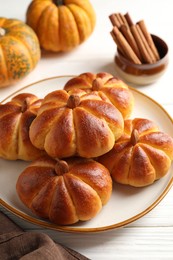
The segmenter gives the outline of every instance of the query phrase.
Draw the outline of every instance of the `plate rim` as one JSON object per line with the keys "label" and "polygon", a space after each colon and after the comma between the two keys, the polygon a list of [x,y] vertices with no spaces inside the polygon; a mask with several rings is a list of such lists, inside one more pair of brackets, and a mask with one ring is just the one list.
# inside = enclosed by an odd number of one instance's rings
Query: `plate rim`
{"label": "plate rim", "polygon": [[[13,214],[19,218],[32,224],[37,225],[44,228],[62,232],[75,233],[94,233],[98,232],[107,231],[123,227],[128,225],[144,216],[157,206],[163,199],[167,194],[173,185],[173,177],[172,177],[163,191],[157,199],[148,207],[142,211],[132,217],[120,222],[102,227],[73,227],[73,225],[65,226],[56,225],[56,224],[37,218],[30,216],[10,205],[2,199],[0,197],[0,205],[5,208]],[[0,102],[1,103],[3,103],[10,98],[25,89],[37,84],[41,83],[45,81],[52,80],[60,78],[69,77],[74,77],[77,75],[59,75],[61,76],[56,76],[42,79],[27,85],[13,92]],[[131,90],[144,97],[148,99],[160,108],[166,115],[173,125],[173,120],[172,118],[163,106],[155,100],[146,94],[141,92],[141,91],[127,84],[130,90]]]}

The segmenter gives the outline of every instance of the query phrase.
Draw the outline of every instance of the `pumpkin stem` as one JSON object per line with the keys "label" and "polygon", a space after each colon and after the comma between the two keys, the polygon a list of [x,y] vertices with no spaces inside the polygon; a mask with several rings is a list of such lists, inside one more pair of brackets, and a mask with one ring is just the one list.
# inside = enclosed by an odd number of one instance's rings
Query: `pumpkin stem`
{"label": "pumpkin stem", "polygon": [[4,36],[6,34],[6,30],[4,28],[0,27],[0,38]]}
{"label": "pumpkin stem", "polygon": [[21,107],[21,112],[24,113],[28,108],[30,103],[30,99],[28,98],[26,98],[23,102],[22,106]]}
{"label": "pumpkin stem", "polygon": [[93,81],[92,85],[92,89],[93,91],[97,91],[101,88],[102,88],[104,84],[103,83],[102,79],[101,78],[97,78]]}
{"label": "pumpkin stem", "polygon": [[60,6],[64,4],[64,1],[62,0],[53,0],[53,1],[56,6]]}
{"label": "pumpkin stem", "polygon": [[60,176],[68,172],[69,171],[69,167],[67,163],[68,162],[66,162],[62,160],[57,159],[57,162],[55,166],[55,171],[58,176]]}
{"label": "pumpkin stem", "polygon": [[131,136],[131,140],[130,140],[132,145],[134,145],[132,146],[136,145],[137,141],[138,143],[139,138],[139,134],[137,130],[135,129],[133,129]]}
{"label": "pumpkin stem", "polygon": [[72,109],[76,107],[80,104],[80,97],[76,95],[70,95],[68,100],[67,103],[67,107],[71,108]]}

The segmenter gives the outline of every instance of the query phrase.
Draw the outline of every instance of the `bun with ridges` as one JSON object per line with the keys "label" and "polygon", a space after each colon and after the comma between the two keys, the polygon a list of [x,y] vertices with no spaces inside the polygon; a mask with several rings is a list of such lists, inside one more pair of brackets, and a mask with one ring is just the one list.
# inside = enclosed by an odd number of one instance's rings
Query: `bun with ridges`
{"label": "bun with ridges", "polygon": [[68,225],[73,224],[79,221],[86,221],[91,219],[97,215],[105,204],[108,202],[112,192],[112,180],[109,171],[102,165],[94,160],[81,158],[70,158],[65,161],[59,160],[55,160],[49,157],[43,157],[31,163],[20,175],[17,181],[16,188],[18,195],[22,202],[38,216],[44,218],[48,219],[52,222],[61,225]]}
{"label": "bun with ridges", "polygon": [[82,89],[88,92],[93,91],[97,91],[100,95],[104,94],[109,101],[122,113],[124,119],[128,119],[131,114],[133,110],[134,104],[134,98],[132,93],[127,84],[120,79],[115,77],[114,76],[110,74],[105,72],[101,72],[96,74],[89,72],[87,72],[75,77],[71,79],[65,84],[64,89],[68,91],[72,89],[77,88]]}
{"label": "bun with ridges", "polygon": [[30,128],[30,138],[33,145],[40,149],[45,149],[48,155],[54,158],[61,158],[73,156],[79,156],[89,158],[96,157],[109,151],[113,146],[115,141],[122,135],[124,126],[124,121],[122,116],[118,109],[115,108],[111,103],[106,101],[96,92],[87,93],[83,90],[78,89],[78,90],[75,89],[68,92],[64,90],[59,90],[49,93],[44,99],[36,117]]}
{"label": "bun with ridges", "polygon": [[171,163],[173,159],[173,138],[167,134],[159,130],[155,123],[150,120],[141,118],[136,118],[132,120],[125,120],[124,133],[120,139],[116,142],[112,150],[107,153],[99,158],[98,161],[108,168],[114,181],[120,183],[138,187],[146,186],[161,178],[165,176],[169,170]]}
{"label": "bun with ridges", "polygon": [[42,100],[37,98],[35,95],[28,93],[23,93],[15,96],[8,102],[0,105],[0,157],[10,160],[15,160],[19,159],[28,161],[33,160],[46,153],[41,151],[32,145],[29,136],[29,129],[32,122],[35,118],[37,114],[38,109],[40,106]]}

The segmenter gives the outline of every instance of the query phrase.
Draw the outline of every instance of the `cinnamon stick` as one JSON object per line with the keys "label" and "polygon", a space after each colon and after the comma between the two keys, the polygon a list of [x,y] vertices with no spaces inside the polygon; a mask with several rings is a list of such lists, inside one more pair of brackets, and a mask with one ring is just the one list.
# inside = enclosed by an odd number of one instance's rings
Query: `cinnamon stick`
{"label": "cinnamon stick", "polygon": [[130,60],[136,64],[141,64],[141,62],[129,44],[126,40],[123,35],[118,29],[118,27],[114,26],[112,32],[113,36],[114,34],[114,38],[116,38],[117,42],[119,42],[121,46],[122,50],[123,48],[123,53],[125,53],[126,57],[130,58],[128,59]]}
{"label": "cinnamon stick", "polygon": [[133,62],[137,64],[146,63],[153,63],[160,59],[160,57],[158,51],[150,34],[147,30],[146,26],[143,20],[139,21],[138,23],[134,24],[132,19],[128,12],[124,15],[120,13],[115,13],[109,16],[110,19],[113,26],[114,26],[112,32],[111,30],[111,34],[113,38],[119,49],[126,58]]}
{"label": "cinnamon stick", "polygon": [[125,37],[128,42],[132,48],[139,59],[141,61],[142,61],[142,57],[140,53],[139,49],[133,36],[129,28],[126,24],[124,24],[120,26],[120,30]]}
{"label": "cinnamon stick", "polygon": [[133,24],[134,25],[133,21],[132,21],[131,17],[128,12],[124,15],[124,16],[130,28]]}
{"label": "cinnamon stick", "polygon": [[120,25],[124,24],[124,22],[121,14],[119,13],[115,14],[115,15],[117,18],[120,24]]}
{"label": "cinnamon stick", "polygon": [[154,55],[157,61],[158,60],[160,59],[160,56],[156,47],[150,34],[148,31],[144,21],[142,20],[137,23],[141,29],[150,47],[153,52]]}
{"label": "cinnamon stick", "polygon": [[146,50],[152,61],[152,62],[156,62],[156,59],[147,41],[141,29],[138,24],[136,26],[140,37],[142,42],[143,42],[144,45]]}
{"label": "cinnamon stick", "polygon": [[136,25],[132,25],[131,27],[131,31],[139,48],[141,52],[141,54],[145,63],[152,63],[152,60],[146,49],[144,44],[143,41],[142,41],[140,36]]}
{"label": "cinnamon stick", "polygon": [[116,15],[114,14],[113,14],[109,16],[109,18],[113,26],[117,26],[119,29],[120,25],[120,24],[119,20],[118,20]]}
{"label": "cinnamon stick", "polygon": [[112,13],[109,17],[109,19],[110,19],[113,26],[117,26],[118,28],[122,25],[124,24],[129,27],[127,22],[124,16],[125,15],[123,15],[120,13],[115,14],[117,13],[113,14]]}
{"label": "cinnamon stick", "polygon": [[128,57],[124,51],[122,45],[121,44],[115,35],[113,31],[113,29],[110,33],[112,37],[118,48],[124,56],[124,57],[128,59]]}
{"label": "cinnamon stick", "polygon": [[[132,48],[140,61],[141,61],[142,58],[140,52],[133,36],[130,30],[130,28],[127,22],[125,16],[120,13],[116,14],[113,14],[109,16],[110,19],[113,26],[117,26],[122,33],[124,37],[125,37],[129,44]],[[119,49],[122,49],[120,46],[119,45]],[[121,50],[122,54],[124,52]],[[113,36],[111,32],[112,38]],[[116,41],[116,39],[113,40]]]}
{"label": "cinnamon stick", "polygon": [[120,15],[122,22],[123,20],[123,24],[125,24],[128,28],[129,26],[129,25],[125,17],[125,16],[120,13],[119,15]]}

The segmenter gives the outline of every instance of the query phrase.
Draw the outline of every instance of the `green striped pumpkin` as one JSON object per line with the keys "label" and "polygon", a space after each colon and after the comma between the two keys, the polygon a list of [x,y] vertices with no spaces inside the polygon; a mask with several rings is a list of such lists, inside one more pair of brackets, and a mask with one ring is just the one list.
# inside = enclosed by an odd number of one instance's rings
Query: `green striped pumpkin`
{"label": "green striped pumpkin", "polygon": [[40,47],[38,39],[34,31],[27,25],[23,22],[19,20],[15,19],[9,19],[0,17],[0,88],[8,86],[13,84],[23,78],[27,75],[34,69],[40,58]]}

